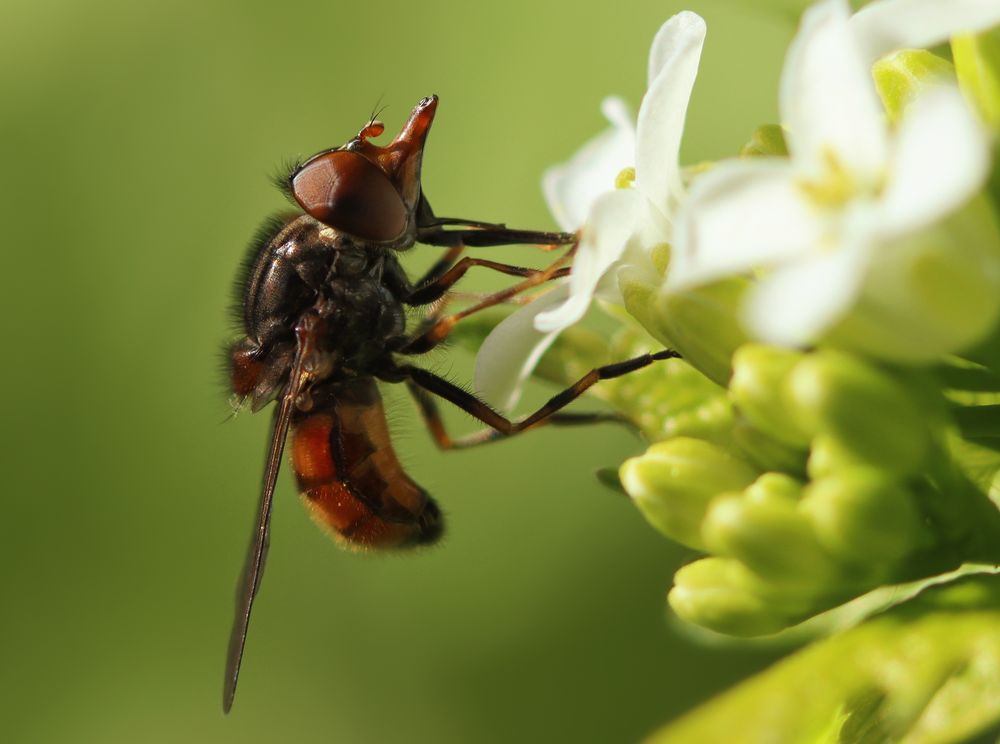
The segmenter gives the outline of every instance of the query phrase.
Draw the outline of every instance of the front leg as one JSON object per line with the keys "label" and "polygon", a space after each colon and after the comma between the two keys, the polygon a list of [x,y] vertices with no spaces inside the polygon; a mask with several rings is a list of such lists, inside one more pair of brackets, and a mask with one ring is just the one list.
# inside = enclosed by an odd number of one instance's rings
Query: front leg
{"label": "front leg", "polygon": [[[421,194],[417,209],[416,221],[417,225],[417,241],[427,245],[480,247],[519,244],[532,244],[546,246],[555,246],[569,244],[576,241],[576,235],[563,232],[550,232],[515,230],[509,229],[505,224],[480,221],[461,218],[436,217],[425,195]],[[456,230],[444,230],[446,226],[464,227],[470,229]]]}
{"label": "front leg", "polygon": [[503,226],[457,230],[446,230],[441,224],[432,224],[426,227],[417,227],[417,241],[427,245],[450,246],[463,245],[469,247],[483,247],[520,244],[550,246],[566,245],[574,243],[577,239],[576,235],[571,233],[534,231],[510,229]]}

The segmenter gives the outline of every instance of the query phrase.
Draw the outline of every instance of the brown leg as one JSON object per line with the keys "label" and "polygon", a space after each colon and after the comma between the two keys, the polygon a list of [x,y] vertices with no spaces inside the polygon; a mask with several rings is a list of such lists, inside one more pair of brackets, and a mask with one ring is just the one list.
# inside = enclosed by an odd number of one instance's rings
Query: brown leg
{"label": "brown leg", "polygon": [[[544,405],[532,414],[516,421],[509,420],[474,395],[454,384],[426,370],[410,365],[399,367],[392,371],[396,381],[406,381],[411,387],[415,386],[449,401],[498,432],[498,436],[510,436],[544,423],[556,413],[598,381],[618,377],[648,366],[656,361],[681,357],[677,352],[670,349],[644,355],[622,362],[596,368],[582,377],[573,385],[554,396]],[[436,426],[433,417],[428,417],[433,435],[440,441],[448,439],[438,416]],[[417,397],[426,418],[428,409],[423,398]]]}
{"label": "brown leg", "polygon": [[543,271],[526,270],[515,267],[508,267],[520,271],[530,271],[524,280],[501,291],[488,295],[477,303],[456,313],[440,318],[432,316],[429,324],[418,329],[413,338],[400,349],[400,353],[417,354],[429,351],[442,342],[460,320],[482,310],[504,303],[527,290],[568,273],[569,268],[561,266],[572,257],[575,249],[573,247]]}
{"label": "brown leg", "polygon": [[440,217],[434,216],[425,224],[420,224],[418,229],[425,230],[430,230],[445,226],[458,226],[470,228],[503,230],[506,226],[501,223],[492,223],[461,218]]}
{"label": "brown leg", "polygon": [[464,246],[458,245],[452,247],[437,261],[430,267],[427,271],[413,286],[418,287],[422,287],[437,280],[448,271],[464,250]]}
{"label": "brown leg", "polygon": [[427,245],[482,247],[519,244],[526,244],[547,246],[571,244],[576,241],[576,235],[571,233],[530,231],[509,229],[503,226],[492,226],[481,228],[458,230],[445,230],[442,224],[477,224],[457,220],[441,222],[417,229],[417,242]]}
{"label": "brown leg", "polygon": [[[464,449],[502,439],[507,436],[494,429],[486,429],[455,439],[449,435],[440,416],[440,412],[434,399],[427,391],[408,380],[407,387],[417,404],[433,439],[441,450]],[[555,413],[535,426],[548,425],[566,426],[585,425],[600,423],[619,423],[634,429],[634,424],[627,418],[619,414],[611,413],[594,412],[590,413]]]}
{"label": "brown leg", "polygon": [[[491,295],[491,293],[485,292],[464,292],[454,291],[448,293],[445,297],[438,301],[440,303],[444,300],[468,303],[477,303],[482,301]],[[534,297],[529,295],[517,295],[509,298],[497,304],[503,304],[523,306],[534,301]]]}
{"label": "brown leg", "polygon": [[[438,299],[454,285],[472,266],[482,266],[510,276],[531,277],[544,273],[544,270],[530,269],[484,259],[465,257],[458,261],[442,272],[435,278],[428,282],[421,282],[417,287],[405,300],[406,304],[418,306],[428,304]],[[547,276],[546,280],[553,279],[565,276],[569,273],[569,267],[564,267]],[[439,264],[444,262],[451,254],[456,253],[456,249],[452,248]],[[437,266],[436,264],[428,274],[434,271]]]}

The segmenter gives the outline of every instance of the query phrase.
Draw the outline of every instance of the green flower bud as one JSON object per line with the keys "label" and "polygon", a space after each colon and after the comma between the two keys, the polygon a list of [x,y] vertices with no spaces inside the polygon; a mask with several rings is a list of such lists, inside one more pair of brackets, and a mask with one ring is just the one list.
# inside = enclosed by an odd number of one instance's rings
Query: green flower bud
{"label": "green flower bud", "polygon": [[746,335],[738,319],[744,293],[749,282],[741,276],[682,291],[655,290],[628,272],[621,272],[619,283],[627,310],[652,335],[666,345],[679,351],[687,361],[713,381],[724,386],[731,375],[731,358],[734,351],[746,341]]}
{"label": "green flower bud", "polygon": [[[595,395],[626,415],[639,426],[646,437],[654,441],[681,435],[723,443],[728,442],[728,432],[732,424],[733,414],[724,389],[709,380],[682,359],[668,359],[633,373],[609,380],[592,389]],[[625,359],[637,356],[649,350],[648,336],[639,329],[615,335],[609,355],[615,359]]]}
{"label": "green flower bud", "polygon": [[989,32],[977,35],[968,35],[952,38],[952,49],[955,68],[960,86],[969,98],[975,102],[985,122],[996,129],[1000,129],[1000,30],[995,29]]}
{"label": "green flower bud", "polygon": [[734,422],[734,413],[731,405],[724,395],[719,396],[694,409],[680,412],[666,422],[665,433],[670,437],[685,436],[714,442],[723,445],[728,443]]}
{"label": "green flower bud", "polygon": [[748,340],[739,318],[748,282],[745,278],[737,277],[708,284],[685,291],[661,291],[656,304],[657,315],[668,337],[674,339],[675,347],[695,368],[720,385],[726,385],[732,373],[731,359],[734,352]]}
{"label": "green flower bud", "polygon": [[864,465],[863,461],[858,459],[850,450],[845,447],[841,440],[833,436],[822,434],[814,438],[809,455],[807,467],[807,472],[810,479],[815,480],[837,473],[840,469]]}
{"label": "green flower bud", "polygon": [[793,368],[805,356],[800,352],[757,344],[746,344],[737,350],[733,358],[733,373],[729,388],[732,401],[754,426],[787,446],[800,449],[807,449],[811,433],[802,430],[791,416],[786,393],[786,381]]}
{"label": "green flower bud", "polygon": [[785,445],[759,430],[742,417],[738,417],[732,424],[729,430],[731,441],[747,459],[760,469],[767,471],[780,471],[802,475],[805,471],[805,454],[803,450]]}
{"label": "green flower bud", "polygon": [[880,359],[908,364],[923,364],[936,361],[945,355],[965,350],[984,339],[996,325],[1000,314],[1000,232],[995,215],[987,200],[980,196],[935,226],[881,245],[871,264],[862,290],[851,310],[826,334],[831,343]]}
{"label": "green flower bud", "polygon": [[913,494],[904,483],[890,473],[870,468],[855,467],[840,470],[809,485],[800,506],[800,512],[809,519],[819,540],[826,549],[848,563],[865,567],[875,580],[891,580],[894,567],[915,550],[932,545],[934,538],[922,517]]}
{"label": "green flower bud", "polygon": [[908,394],[901,382],[875,366],[843,352],[825,349],[809,355],[795,366],[789,379],[789,392],[799,419],[819,433],[825,433],[839,440],[841,446],[850,456],[875,466],[906,473],[915,472],[921,469],[930,447],[931,440],[919,406]]}
{"label": "green flower bud", "polygon": [[878,93],[891,120],[898,120],[903,111],[919,92],[936,83],[953,76],[954,72],[951,64],[946,60],[925,50],[910,49],[899,51],[881,59],[874,64],[872,72]]}
{"label": "green flower bud", "polygon": [[672,539],[696,549],[702,549],[701,524],[709,504],[717,494],[742,489],[753,481],[757,474],[751,466],[718,446],[699,440],[681,437],[654,444],[644,455],[626,460],[619,470],[623,486],[650,524]]}
{"label": "green flower bud", "polygon": [[702,528],[703,540],[712,552],[739,560],[753,573],[766,582],[795,590],[802,597],[823,596],[831,585],[838,586],[841,582],[841,567],[821,546],[808,519],[798,512],[796,503],[788,499],[789,483],[770,479],[758,484],[752,500],[737,494],[722,495],[713,501],[705,517]]}
{"label": "green flower bud", "polygon": [[619,272],[619,289],[622,295],[624,306],[628,313],[633,317],[659,342],[668,347],[674,347],[674,343],[659,325],[655,310],[655,304],[658,293],[658,286],[650,282],[646,272],[634,271],[626,267]]}
{"label": "green flower bud", "polygon": [[792,624],[797,617],[808,613],[807,609],[796,605],[794,599],[790,605],[770,596],[759,580],[737,560],[711,557],[696,561],[680,569],[675,575],[674,586],[668,594],[669,605],[682,620],[725,634],[743,637],[751,637],[777,632]]}
{"label": "green flower bud", "polygon": [[782,128],[778,125],[763,125],[754,131],[749,142],[742,147],[739,153],[740,157],[787,157],[789,153]]}
{"label": "green flower bud", "polygon": [[783,473],[776,473],[772,472],[763,474],[752,484],[744,490],[743,497],[748,503],[783,506],[795,506],[803,496],[803,486],[798,480]]}

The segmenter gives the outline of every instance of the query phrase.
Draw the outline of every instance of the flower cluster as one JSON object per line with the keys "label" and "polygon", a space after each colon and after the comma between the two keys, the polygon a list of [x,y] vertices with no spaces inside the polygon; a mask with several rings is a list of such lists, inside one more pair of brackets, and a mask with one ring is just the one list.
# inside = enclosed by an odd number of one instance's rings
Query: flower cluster
{"label": "flower cluster", "polygon": [[[692,12],[679,13],[659,29],[650,52],[647,89],[634,124],[625,103],[612,97],[602,107],[613,126],[543,178],[544,192],[560,225],[581,235],[572,271],[564,283],[504,319],[485,340],[477,360],[477,388],[496,405],[510,408],[524,379],[550,356],[573,359],[574,333],[556,337],[582,319],[595,299],[627,310],[618,348],[662,342],[684,357],[606,385],[600,395],[631,417],[655,444],[620,467],[621,483],[650,523],[672,539],[708,555],[680,569],[668,599],[679,617],[722,632],[748,636],[777,631],[879,586],[933,576],[973,561],[1000,563],[1000,513],[988,495],[1000,465],[1000,172],[992,165],[1000,108],[1000,3],[978,0],[875,0],[853,15],[846,0],[821,0],[806,11],[786,57],[779,93],[780,126],[761,126],[738,157],[686,170],[679,163],[681,137],[706,33],[705,21]],[[950,60],[928,50],[951,41]]]}

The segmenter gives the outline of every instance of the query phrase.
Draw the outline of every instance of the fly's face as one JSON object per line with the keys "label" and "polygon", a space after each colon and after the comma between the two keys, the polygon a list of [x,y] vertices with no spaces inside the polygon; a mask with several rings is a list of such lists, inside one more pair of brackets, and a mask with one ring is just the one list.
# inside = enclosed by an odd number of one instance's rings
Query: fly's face
{"label": "fly's face", "polygon": [[388,244],[392,247],[407,247],[413,243],[416,229],[416,214],[421,195],[420,174],[424,146],[437,106],[437,96],[420,100],[397,137],[384,148],[369,141],[384,132],[384,124],[375,120],[370,121],[357,136],[342,147],[322,152],[312,157],[289,175],[286,186],[289,193],[305,212],[321,223],[366,241]]}

